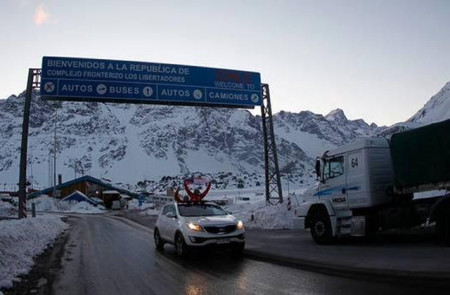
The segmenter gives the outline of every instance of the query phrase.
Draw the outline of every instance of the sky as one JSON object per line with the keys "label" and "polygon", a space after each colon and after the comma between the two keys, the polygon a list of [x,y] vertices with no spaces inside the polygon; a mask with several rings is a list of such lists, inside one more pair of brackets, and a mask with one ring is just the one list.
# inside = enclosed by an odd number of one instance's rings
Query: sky
{"label": "sky", "polygon": [[[446,0],[266,0],[121,0],[0,0],[0,99],[19,94],[26,89],[28,68],[40,68],[43,56],[81,57],[177,64],[260,72],[263,83],[269,84],[273,112],[285,111],[298,112],[306,110],[325,115],[336,108],[342,108],[349,119],[364,119],[368,124],[388,125],[407,120],[450,80],[450,1]],[[253,110],[253,114],[259,114],[260,110]]]}

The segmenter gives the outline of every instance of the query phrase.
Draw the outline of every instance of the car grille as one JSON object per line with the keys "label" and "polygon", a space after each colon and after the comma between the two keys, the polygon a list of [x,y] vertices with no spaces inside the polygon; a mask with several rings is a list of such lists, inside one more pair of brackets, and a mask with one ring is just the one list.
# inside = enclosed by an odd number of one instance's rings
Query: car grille
{"label": "car grille", "polygon": [[226,226],[205,226],[204,229],[209,233],[219,234],[223,234],[230,233],[236,230],[236,225],[228,225]]}

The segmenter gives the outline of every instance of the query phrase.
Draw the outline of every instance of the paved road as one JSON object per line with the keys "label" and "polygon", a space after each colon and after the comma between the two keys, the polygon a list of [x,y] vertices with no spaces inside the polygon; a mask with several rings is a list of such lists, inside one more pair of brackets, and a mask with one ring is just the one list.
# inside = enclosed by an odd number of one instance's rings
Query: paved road
{"label": "paved road", "polygon": [[[350,238],[340,239],[333,245],[317,245],[312,239],[309,231],[301,230],[247,230],[247,242],[245,252],[246,256],[279,264],[293,266],[305,270],[313,270],[317,272],[338,275],[376,277],[379,279],[395,281],[402,280],[424,284],[445,286],[450,289],[450,248],[437,243],[432,229],[416,230],[405,230],[387,231],[369,240],[362,238]],[[152,216],[142,216],[137,212],[130,211],[121,213],[127,217],[153,229],[156,218]]]}
{"label": "paved road", "polygon": [[270,260],[274,259],[278,262],[284,261],[289,265],[298,265],[305,269],[310,269],[334,273],[345,272],[351,275],[355,274],[396,279],[429,281],[434,279],[434,283],[449,286],[450,272],[450,248],[436,243],[433,232],[405,231],[380,235],[371,240],[349,238],[340,240],[333,245],[318,245],[314,243],[308,231],[296,230],[265,230],[263,231],[248,231],[247,240],[251,241],[246,248],[246,253],[251,256],[256,256]]}
{"label": "paved road", "polygon": [[62,269],[57,276],[53,285],[53,294],[364,294],[404,294],[425,294],[442,293],[442,290],[372,281],[365,281],[324,275],[247,259],[234,260],[224,253],[211,252],[186,260],[178,259],[175,255],[172,246],[167,245],[163,254],[154,250],[152,232],[149,228],[118,217],[104,216],[73,216],[68,219],[72,226],[65,253],[63,257]]}

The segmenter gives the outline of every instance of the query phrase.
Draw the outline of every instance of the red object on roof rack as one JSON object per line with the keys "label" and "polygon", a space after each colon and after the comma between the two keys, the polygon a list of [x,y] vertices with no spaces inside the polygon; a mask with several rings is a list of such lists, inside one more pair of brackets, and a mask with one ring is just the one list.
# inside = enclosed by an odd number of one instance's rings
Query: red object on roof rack
{"label": "red object on roof rack", "polygon": [[[184,188],[186,192],[190,199],[191,200],[181,200],[179,194],[179,192],[180,188],[178,188],[175,194],[175,200],[180,203],[188,201],[197,202],[198,202],[202,201],[209,191],[211,187],[211,181],[201,178],[194,178],[192,179],[185,179],[184,182]],[[206,184],[207,182],[207,187],[201,194],[197,189],[192,192],[189,187],[189,185],[194,183],[195,184]]]}

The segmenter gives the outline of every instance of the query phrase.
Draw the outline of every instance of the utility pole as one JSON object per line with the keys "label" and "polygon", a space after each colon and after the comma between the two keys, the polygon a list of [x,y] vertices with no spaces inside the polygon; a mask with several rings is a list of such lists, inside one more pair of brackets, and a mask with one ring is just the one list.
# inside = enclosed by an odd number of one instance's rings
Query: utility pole
{"label": "utility pole", "polygon": [[27,86],[24,105],[24,112],[22,128],[21,155],[20,160],[19,183],[19,210],[18,215],[19,219],[27,217],[26,200],[26,179],[27,161],[28,139],[29,128],[30,110],[33,89],[39,87],[40,83],[40,79],[41,69],[29,69],[28,76]]}
{"label": "utility pole", "polygon": [[56,187],[57,183],[56,178],[56,160],[57,142],[57,122],[58,118],[57,107],[58,106],[54,105],[55,111],[54,133],[54,138],[53,157],[53,198],[56,198]]}
{"label": "utility pole", "polygon": [[34,179],[33,172],[33,162],[32,155],[30,155],[29,164],[30,162],[30,181],[31,189],[35,188],[33,186]]}

